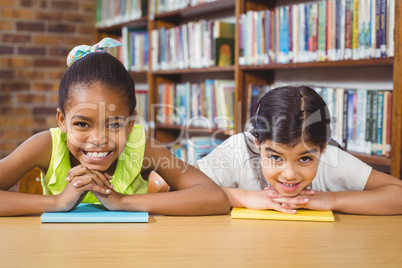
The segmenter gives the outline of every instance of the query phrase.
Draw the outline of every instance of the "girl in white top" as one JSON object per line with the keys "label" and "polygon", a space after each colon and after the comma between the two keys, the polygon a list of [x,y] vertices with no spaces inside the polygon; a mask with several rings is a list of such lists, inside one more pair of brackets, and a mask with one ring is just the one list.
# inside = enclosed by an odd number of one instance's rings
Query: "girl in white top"
{"label": "girl in white top", "polygon": [[255,117],[250,120],[252,125],[251,131],[232,136],[207,156],[197,162],[198,167],[224,189],[229,197],[231,206],[258,209],[272,209],[288,213],[295,213],[296,209],[303,208],[318,210],[334,210],[346,213],[382,215],[402,214],[402,181],[394,177],[375,170],[353,156],[337,147],[328,144],[331,134],[328,108],[322,98],[311,88],[302,86],[298,87],[287,86],[274,89],[265,94],[258,103]]}

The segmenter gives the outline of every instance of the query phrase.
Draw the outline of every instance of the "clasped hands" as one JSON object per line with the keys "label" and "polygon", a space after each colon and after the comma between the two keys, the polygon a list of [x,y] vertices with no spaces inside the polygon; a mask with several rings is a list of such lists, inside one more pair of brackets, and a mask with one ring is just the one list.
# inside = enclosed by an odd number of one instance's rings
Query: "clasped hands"
{"label": "clasped hands", "polygon": [[316,210],[331,210],[331,205],[332,199],[331,193],[317,191],[306,189],[300,192],[297,196],[293,197],[286,197],[277,192],[274,187],[270,186],[261,191],[246,191],[245,195],[244,204],[245,207],[251,209],[270,209],[286,213],[296,213],[296,209],[302,208]]}
{"label": "clasped hands", "polygon": [[[113,179],[111,175],[96,170],[92,170],[80,165],[79,165],[69,170],[66,179],[68,183],[65,189],[57,197],[57,211],[68,211],[76,207],[82,200],[87,192],[91,191],[105,207],[111,210],[117,210],[117,197],[122,195],[113,190],[113,186],[110,181]],[[116,198],[107,198],[112,195]]]}

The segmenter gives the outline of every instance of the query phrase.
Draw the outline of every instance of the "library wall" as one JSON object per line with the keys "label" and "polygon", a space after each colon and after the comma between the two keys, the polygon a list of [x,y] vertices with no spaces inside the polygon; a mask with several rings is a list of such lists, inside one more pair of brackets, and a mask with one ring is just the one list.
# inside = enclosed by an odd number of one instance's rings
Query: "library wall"
{"label": "library wall", "polygon": [[72,0],[68,1],[46,0],[0,0],[0,159],[6,156],[25,140],[37,132],[56,126],[55,113],[56,115],[58,87],[60,80],[66,68],[66,57],[68,53],[74,46],[82,44],[94,44],[95,38],[94,28],[96,9],[96,1],[90,0]]}

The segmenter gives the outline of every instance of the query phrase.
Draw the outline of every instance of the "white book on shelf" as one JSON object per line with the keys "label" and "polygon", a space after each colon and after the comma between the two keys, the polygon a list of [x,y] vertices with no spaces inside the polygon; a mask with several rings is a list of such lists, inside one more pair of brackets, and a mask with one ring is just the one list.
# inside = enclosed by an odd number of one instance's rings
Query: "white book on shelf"
{"label": "white book on shelf", "polygon": [[122,54],[123,64],[128,71],[130,67],[129,56],[129,38],[128,27],[123,27],[122,30]]}
{"label": "white book on shelf", "polygon": [[376,24],[376,9],[377,7],[376,2],[377,1],[373,0],[370,3],[371,12],[370,16],[370,20],[371,26],[370,25],[371,35],[371,51],[370,56],[371,58],[375,58],[376,56],[377,33]]}
{"label": "white book on shelf", "polygon": [[367,101],[366,103],[367,95],[367,90],[365,89],[358,89],[357,92],[356,118],[356,151],[360,153],[365,153],[366,149],[366,117]]}
{"label": "white book on shelf", "polygon": [[157,29],[153,29],[151,33],[152,38],[151,52],[152,64],[152,70],[155,71],[159,70],[159,63],[158,59],[159,51],[159,32]]}
{"label": "white book on shelf", "polygon": [[387,3],[387,8],[388,12],[387,17],[388,22],[387,25],[387,57],[393,57],[394,55],[394,41],[395,15],[395,0],[388,0]]}

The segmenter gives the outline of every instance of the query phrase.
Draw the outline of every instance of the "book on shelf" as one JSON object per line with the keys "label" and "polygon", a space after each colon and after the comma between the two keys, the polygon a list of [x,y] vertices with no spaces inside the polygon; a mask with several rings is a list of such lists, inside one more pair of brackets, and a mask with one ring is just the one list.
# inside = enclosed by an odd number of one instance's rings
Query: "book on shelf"
{"label": "book on shelf", "polygon": [[187,162],[192,165],[193,165],[199,160],[210,153],[214,149],[220,144],[224,141],[220,139],[215,139],[209,136],[207,137],[194,137],[190,138],[187,142]]}
{"label": "book on shelf", "polygon": [[189,163],[187,164],[194,165],[200,159],[208,154],[220,144],[224,141],[223,140],[214,138],[210,136],[197,136],[186,139],[183,139],[179,142],[169,146],[169,150],[178,158],[183,161]]}
{"label": "book on shelf", "polygon": [[149,45],[149,41],[148,34],[146,29],[131,29],[127,27],[122,27],[122,51],[123,63],[127,70],[139,72],[140,71],[147,71],[149,63],[148,59],[149,50],[148,52]]}
{"label": "book on shelf", "polygon": [[136,121],[140,123],[147,122],[149,117],[148,116],[148,100],[149,96],[148,88],[146,87],[140,87],[140,84],[138,84],[137,83],[135,92],[136,94],[136,104],[137,117]]}
{"label": "book on shelf", "polygon": [[249,84],[247,94],[247,105],[246,118],[249,119],[255,116],[256,108],[259,101],[263,96],[263,95],[271,89],[271,87],[267,85],[263,85]]}
{"label": "book on shelf", "polygon": [[215,53],[215,66],[229,66],[234,65],[234,38],[228,38],[220,37],[214,39]]}
{"label": "book on shelf", "polygon": [[290,63],[318,61],[354,60],[378,57],[392,57],[394,52],[395,4],[395,0],[325,0],[313,2],[309,1],[303,3],[277,7],[271,10],[249,11],[239,16],[239,44],[240,50],[239,65],[253,65],[273,63]]}

